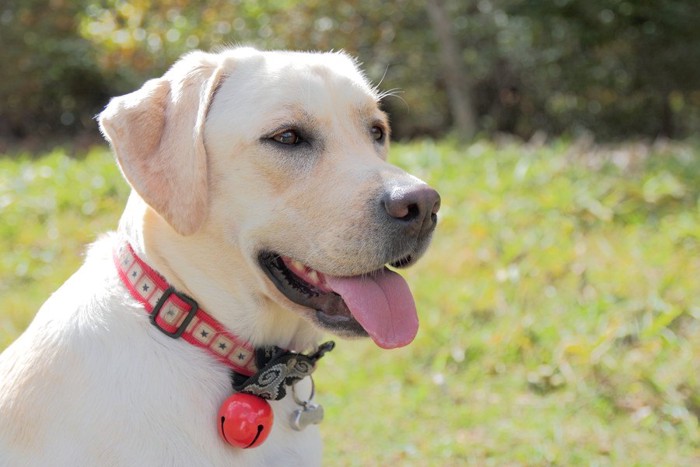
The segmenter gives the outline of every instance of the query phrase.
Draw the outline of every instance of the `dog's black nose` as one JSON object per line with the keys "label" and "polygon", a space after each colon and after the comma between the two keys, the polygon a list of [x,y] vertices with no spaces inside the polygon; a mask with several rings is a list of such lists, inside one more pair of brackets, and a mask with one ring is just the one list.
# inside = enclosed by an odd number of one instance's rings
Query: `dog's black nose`
{"label": "dog's black nose", "polygon": [[398,185],[393,187],[384,194],[382,201],[385,210],[394,222],[400,222],[407,230],[409,234],[420,236],[430,233],[434,229],[437,222],[437,213],[440,207],[440,196],[437,191],[425,184],[412,184],[410,185]]}

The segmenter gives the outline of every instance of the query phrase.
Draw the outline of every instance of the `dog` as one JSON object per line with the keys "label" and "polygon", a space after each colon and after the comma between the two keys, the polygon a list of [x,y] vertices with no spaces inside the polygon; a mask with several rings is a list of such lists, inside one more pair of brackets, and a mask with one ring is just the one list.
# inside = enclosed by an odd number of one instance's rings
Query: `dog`
{"label": "dog", "polygon": [[[263,51],[240,46],[211,53],[196,51],[185,55],[160,78],[149,80],[137,91],[111,100],[99,117],[99,124],[132,191],[116,232],[103,236],[89,248],[83,266],[45,302],[26,331],[0,355],[0,466],[151,465],[316,465],[321,464],[320,413],[300,425],[298,417],[315,408],[310,372],[328,347],[317,350],[326,333],[345,338],[370,337],[382,349],[410,344],[419,328],[416,310],[406,282],[392,269],[410,266],[425,252],[436,226],[440,195],[423,181],[386,162],[390,135],[389,123],[379,104],[383,95],[370,85],[354,60],[342,52],[322,53]],[[230,437],[247,436],[243,428],[227,424],[228,409],[237,410],[238,399],[225,407],[227,399],[248,392],[271,411],[238,446]],[[280,385],[262,390],[271,367],[285,368]],[[238,394],[235,377],[248,386]]]}

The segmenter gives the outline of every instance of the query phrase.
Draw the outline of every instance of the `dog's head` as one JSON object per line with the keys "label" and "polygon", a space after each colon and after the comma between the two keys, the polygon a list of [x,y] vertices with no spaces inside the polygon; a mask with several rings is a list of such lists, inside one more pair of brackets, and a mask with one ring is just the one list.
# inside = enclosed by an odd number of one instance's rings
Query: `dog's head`
{"label": "dog's head", "polygon": [[138,91],[112,100],[100,117],[101,128],[114,149],[123,173],[135,191],[178,237],[190,239],[219,259],[217,269],[235,279],[244,273],[254,279],[248,292],[260,301],[338,335],[349,337],[369,334],[379,346],[389,348],[404,345],[414,338],[418,324],[413,300],[404,280],[384,265],[402,268],[415,262],[427,248],[436,223],[440,200],[438,193],[416,178],[386,162],[389,140],[389,123],[379,107],[380,94],[369,85],[353,60],[341,53],[262,52],[242,47],[217,54],[190,53],[173,66],[162,78],[149,81]]}

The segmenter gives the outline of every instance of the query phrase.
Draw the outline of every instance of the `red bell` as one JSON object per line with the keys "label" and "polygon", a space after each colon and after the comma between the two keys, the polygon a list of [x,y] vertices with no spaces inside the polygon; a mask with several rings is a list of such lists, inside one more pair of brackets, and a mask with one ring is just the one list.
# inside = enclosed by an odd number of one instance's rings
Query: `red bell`
{"label": "red bell", "polygon": [[219,410],[219,433],[228,444],[240,448],[251,448],[261,445],[267,438],[272,428],[274,417],[271,407],[267,401],[254,395],[243,393],[236,393],[226,399],[222,404]]}

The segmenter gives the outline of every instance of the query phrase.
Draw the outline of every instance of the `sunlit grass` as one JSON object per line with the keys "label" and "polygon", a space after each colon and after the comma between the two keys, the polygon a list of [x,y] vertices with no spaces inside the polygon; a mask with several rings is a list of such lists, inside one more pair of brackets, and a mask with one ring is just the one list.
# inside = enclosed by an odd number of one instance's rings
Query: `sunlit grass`
{"label": "sunlit grass", "polygon": [[[414,344],[401,350],[382,351],[369,342],[343,342],[321,362],[317,373],[318,399],[328,413],[323,426],[327,465],[690,465],[700,462],[700,202],[700,149],[696,146],[630,144],[604,150],[560,141],[541,147],[480,142],[470,146],[427,142],[394,146],[392,160],[438,187],[443,199],[440,224],[432,247],[420,263],[405,272],[418,302],[422,328]],[[79,161],[56,152],[40,158],[0,159],[0,348],[8,344],[27,324],[44,299],[78,267],[84,247],[101,232],[114,228],[128,191],[106,149],[97,149]]]}
{"label": "sunlit grass", "polygon": [[36,159],[26,155],[11,159],[0,158],[0,348],[8,345],[29,322],[38,308],[49,295],[79,267],[87,244],[95,240],[99,234],[115,228],[121,210],[125,202],[128,190],[109,152],[102,147],[79,159],[68,158],[60,149]]}

